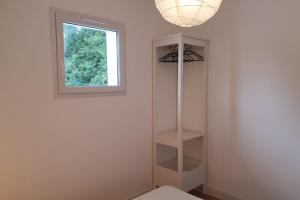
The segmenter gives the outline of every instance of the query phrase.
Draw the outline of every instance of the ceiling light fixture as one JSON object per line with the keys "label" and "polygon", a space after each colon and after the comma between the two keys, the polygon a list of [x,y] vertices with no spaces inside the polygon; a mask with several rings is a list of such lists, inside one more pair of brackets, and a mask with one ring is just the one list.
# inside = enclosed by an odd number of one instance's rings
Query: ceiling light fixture
{"label": "ceiling light fixture", "polygon": [[199,25],[205,22],[213,16],[218,10],[221,4],[222,0],[155,0],[156,7],[159,11],[164,19],[173,24],[183,27],[190,27]]}

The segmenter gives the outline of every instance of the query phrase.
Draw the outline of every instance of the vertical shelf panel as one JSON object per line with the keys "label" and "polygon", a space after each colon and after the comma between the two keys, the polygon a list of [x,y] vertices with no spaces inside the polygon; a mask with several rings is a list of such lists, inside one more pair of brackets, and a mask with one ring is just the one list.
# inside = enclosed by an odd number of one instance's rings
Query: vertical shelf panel
{"label": "vertical shelf panel", "polygon": [[178,48],[178,94],[177,99],[178,103],[177,108],[178,106],[177,113],[177,119],[178,143],[178,158],[177,156],[178,167],[179,183],[180,187],[182,186],[183,182],[182,183],[183,167],[183,145],[182,141],[183,135],[183,123],[182,119],[183,115],[182,116],[183,106],[183,51],[184,45],[182,42],[182,38],[181,36],[180,41]]}

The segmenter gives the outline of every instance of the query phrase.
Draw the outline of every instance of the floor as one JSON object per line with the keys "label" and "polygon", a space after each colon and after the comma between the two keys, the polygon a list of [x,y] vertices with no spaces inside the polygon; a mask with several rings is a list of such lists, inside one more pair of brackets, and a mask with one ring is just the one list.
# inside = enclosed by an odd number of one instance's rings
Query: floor
{"label": "floor", "polygon": [[208,195],[204,195],[200,192],[196,190],[192,190],[194,191],[188,192],[193,195],[201,198],[205,200],[221,200],[214,197]]}

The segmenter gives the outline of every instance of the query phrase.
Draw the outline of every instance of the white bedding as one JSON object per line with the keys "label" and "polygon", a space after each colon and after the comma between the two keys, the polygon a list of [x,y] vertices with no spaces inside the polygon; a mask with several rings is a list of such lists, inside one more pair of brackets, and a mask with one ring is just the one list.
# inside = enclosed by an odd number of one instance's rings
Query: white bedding
{"label": "white bedding", "polygon": [[201,199],[184,192],[176,188],[169,186],[163,186],[141,196],[134,199],[132,200],[201,200]]}

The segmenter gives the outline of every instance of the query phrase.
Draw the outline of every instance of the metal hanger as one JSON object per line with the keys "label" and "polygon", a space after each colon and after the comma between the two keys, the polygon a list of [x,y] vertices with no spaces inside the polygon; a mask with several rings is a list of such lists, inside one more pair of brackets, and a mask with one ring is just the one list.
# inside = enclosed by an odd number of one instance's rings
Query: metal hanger
{"label": "metal hanger", "polygon": [[[191,62],[200,61],[204,61],[204,57],[199,54],[195,51],[193,50],[193,46],[188,44],[185,44],[184,47],[183,58],[184,56],[184,63]],[[167,54],[159,59],[159,62],[168,62],[177,63],[178,61],[178,45],[170,45],[169,48],[171,52]]]}

